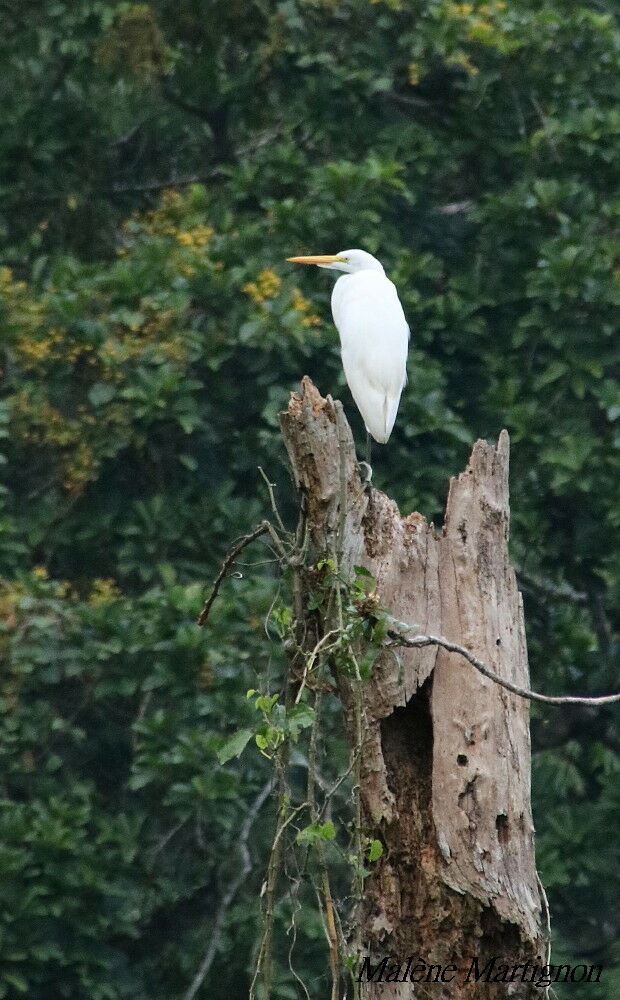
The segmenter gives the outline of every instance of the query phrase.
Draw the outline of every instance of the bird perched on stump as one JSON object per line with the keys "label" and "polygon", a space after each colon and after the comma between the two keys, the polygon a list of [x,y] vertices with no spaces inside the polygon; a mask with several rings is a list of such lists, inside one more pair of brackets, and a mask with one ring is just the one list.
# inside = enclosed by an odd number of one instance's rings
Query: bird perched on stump
{"label": "bird perched on stump", "polygon": [[370,463],[370,437],[383,445],[388,441],[396,418],[402,391],[406,383],[406,363],[410,331],[394,284],[387,277],[380,261],[362,249],[349,249],[330,255],[299,256],[288,258],[290,263],[313,264],[326,269],[343,272],[334,285],[331,301],[333,320],[340,336],[342,361],[347,382],[357,406],[364,420],[367,432],[367,462]]}

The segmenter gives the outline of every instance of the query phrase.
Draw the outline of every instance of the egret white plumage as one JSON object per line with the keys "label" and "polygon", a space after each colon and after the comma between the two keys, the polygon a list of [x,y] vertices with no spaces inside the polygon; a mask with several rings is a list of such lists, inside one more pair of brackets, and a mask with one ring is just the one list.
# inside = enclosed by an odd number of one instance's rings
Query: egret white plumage
{"label": "egret white plumage", "polygon": [[356,404],[364,420],[368,434],[381,444],[387,443],[394,425],[403,387],[406,383],[406,363],[410,331],[394,284],[387,277],[381,262],[361,249],[349,249],[330,255],[301,256],[288,258],[291,263],[312,264],[320,267],[343,272],[334,286],[331,301],[333,320],[340,336],[342,361],[346,379]]}

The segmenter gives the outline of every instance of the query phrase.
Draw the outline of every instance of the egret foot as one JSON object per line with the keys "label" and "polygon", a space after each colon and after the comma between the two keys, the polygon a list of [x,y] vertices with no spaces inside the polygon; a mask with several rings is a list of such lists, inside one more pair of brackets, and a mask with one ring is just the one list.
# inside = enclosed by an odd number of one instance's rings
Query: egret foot
{"label": "egret foot", "polygon": [[358,463],[362,480],[362,484],[367,493],[371,495],[372,466],[371,463],[371,435],[366,427],[366,447],[365,460]]}
{"label": "egret foot", "polygon": [[369,489],[371,485],[372,477],[372,466],[366,461],[359,461],[358,466],[361,480],[364,488]]}

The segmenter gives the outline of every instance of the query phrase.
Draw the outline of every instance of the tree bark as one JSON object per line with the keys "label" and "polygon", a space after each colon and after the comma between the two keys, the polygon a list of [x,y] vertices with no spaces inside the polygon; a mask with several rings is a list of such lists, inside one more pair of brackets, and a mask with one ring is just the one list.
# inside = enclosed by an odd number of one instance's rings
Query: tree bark
{"label": "tree bark", "polygon": [[[481,675],[461,657],[437,647],[383,652],[363,690],[367,727],[362,757],[361,794],[365,835],[381,840],[384,850],[366,881],[362,908],[364,952],[374,964],[386,955],[405,966],[408,959],[458,970],[449,985],[435,982],[436,971],[421,983],[363,983],[364,1000],[402,1000],[421,997],[531,998],[543,992],[512,967],[524,963],[545,964],[530,798],[529,704]],[[496,446],[477,440],[465,472],[451,480],[444,523],[439,532],[416,511],[402,518],[393,500],[373,487],[370,498],[360,482],[353,439],[339,403],[322,397],[307,377],[280,420],[297,487],[303,495],[311,541],[316,555],[334,553],[340,537],[340,571],[348,577],[355,565],[364,565],[376,580],[380,603],[398,619],[467,647],[501,677],[529,688],[522,601],[508,556],[508,434],[503,430]],[[348,735],[354,741],[353,694],[350,678],[336,675]],[[480,973],[490,959],[497,958],[490,974],[497,982],[465,980],[476,957]]]}

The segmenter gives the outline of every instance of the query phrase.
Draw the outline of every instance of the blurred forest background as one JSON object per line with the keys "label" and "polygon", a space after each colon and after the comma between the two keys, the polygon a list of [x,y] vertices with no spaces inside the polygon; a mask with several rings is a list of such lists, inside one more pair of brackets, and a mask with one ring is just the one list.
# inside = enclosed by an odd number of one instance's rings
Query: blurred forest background
{"label": "blurred forest background", "polygon": [[[279,589],[269,550],[261,543],[244,555],[243,580],[229,579],[204,632],[194,622],[228,543],[269,512],[259,464],[276,484],[284,516],[292,526],[297,512],[276,417],[304,373],[343,401],[356,434],[363,430],[344,382],[329,307],[332,278],[285,264],[286,255],[360,246],[380,256],[398,286],[412,330],[409,379],[393,438],[375,457],[375,481],[401,504],[440,521],[449,477],[462,469],[474,439],[508,428],[512,439],[512,551],[524,595],[533,687],[549,693],[604,693],[618,688],[618,555],[620,220],[620,24],[615,3],[565,0],[193,0],[135,3],[110,0],[0,0],[0,341],[2,453],[0,511],[0,997],[42,1000],[182,1000],[206,957],[208,968],[197,997],[245,999],[259,935],[259,894],[273,822],[273,803],[266,801],[247,837],[252,870],[224,911],[220,903],[243,860],[238,835],[271,770],[256,748],[221,766],[216,751],[253,713],[246,689],[276,690],[281,662],[277,636],[263,625]],[[532,708],[537,859],[551,905],[555,959],[606,965],[603,985],[557,987],[558,997],[620,998],[620,739],[613,709]],[[323,934],[313,906],[303,896],[297,919],[297,966],[317,997],[328,971]],[[284,959],[278,966],[276,997],[303,996],[285,961],[292,902],[283,886],[276,917]],[[334,712],[333,767],[346,758]],[[212,954],[206,954],[218,911],[222,915]]]}

